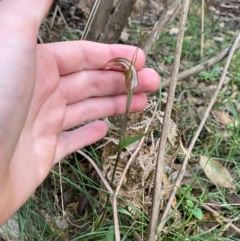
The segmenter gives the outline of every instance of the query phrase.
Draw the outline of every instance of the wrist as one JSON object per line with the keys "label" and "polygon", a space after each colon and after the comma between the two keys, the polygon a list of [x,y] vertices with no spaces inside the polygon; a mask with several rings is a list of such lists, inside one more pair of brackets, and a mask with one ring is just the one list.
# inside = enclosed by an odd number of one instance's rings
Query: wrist
{"label": "wrist", "polygon": [[18,209],[14,210],[14,205],[15,201],[13,197],[12,196],[12,187],[11,182],[7,179],[0,178],[0,196],[1,194],[0,203],[0,226],[2,226],[14,213],[14,212]]}

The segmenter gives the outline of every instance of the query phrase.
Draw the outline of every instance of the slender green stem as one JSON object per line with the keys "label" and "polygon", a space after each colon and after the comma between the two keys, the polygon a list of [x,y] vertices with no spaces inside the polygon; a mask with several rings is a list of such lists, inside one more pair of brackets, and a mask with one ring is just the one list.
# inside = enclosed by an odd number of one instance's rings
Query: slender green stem
{"label": "slender green stem", "polygon": [[113,174],[111,180],[111,185],[113,182],[117,166],[120,159],[120,155],[122,150],[121,149],[121,145],[124,138],[124,134],[126,133],[127,121],[128,116],[131,103],[133,94],[133,90],[130,89],[128,92],[126,103],[126,108],[125,113],[123,117],[122,126],[121,128],[119,142],[118,147],[118,151],[115,165],[114,166]]}
{"label": "slender green stem", "polygon": [[[126,108],[125,113],[123,117],[122,127],[121,129],[119,141],[119,149],[120,149],[120,146],[122,141],[124,137],[124,133],[126,132],[127,122],[127,120],[128,116],[131,103],[133,94],[133,92],[134,91],[130,90],[128,92],[126,104]],[[120,150],[118,150],[120,151],[122,150]]]}
{"label": "slender green stem", "polygon": [[[118,163],[120,159],[120,155],[122,150],[121,149],[121,144],[124,138],[124,133],[126,133],[127,121],[128,116],[131,104],[133,94],[133,90],[131,88],[128,92],[126,103],[126,107],[124,117],[123,115],[122,127],[120,133],[120,135],[118,147],[118,151],[115,165],[114,166],[113,175],[112,175],[110,184],[112,184],[114,179],[115,174]],[[106,206],[103,212],[102,217],[97,225],[98,227],[102,221],[104,216],[105,216],[106,212]],[[110,197],[110,195],[108,195],[106,203],[106,205],[109,203]]]}

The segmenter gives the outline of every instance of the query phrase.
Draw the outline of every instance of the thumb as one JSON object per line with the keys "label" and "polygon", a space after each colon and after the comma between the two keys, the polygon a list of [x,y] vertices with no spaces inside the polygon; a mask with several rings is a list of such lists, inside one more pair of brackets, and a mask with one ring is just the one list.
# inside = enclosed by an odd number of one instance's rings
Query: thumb
{"label": "thumb", "polygon": [[[12,43],[17,44],[27,50],[34,42],[36,45],[36,37],[41,23],[50,7],[52,3],[52,0],[7,0],[0,0],[0,23],[1,27],[0,36],[0,43],[2,44],[7,43],[11,46]],[[11,47],[19,47],[15,45]]]}
{"label": "thumb", "polygon": [[8,159],[10,160],[26,120],[32,97],[35,85],[36,71],[36,55],[37,35],[39,27],[53,0],[0,0],[0,69],[0,95],[1,99],[0,104],[0,111],[1,115],[0,122],[0,141],[1,145],[0,160],[4,160],[5,162],[0,163],[0,170]]}

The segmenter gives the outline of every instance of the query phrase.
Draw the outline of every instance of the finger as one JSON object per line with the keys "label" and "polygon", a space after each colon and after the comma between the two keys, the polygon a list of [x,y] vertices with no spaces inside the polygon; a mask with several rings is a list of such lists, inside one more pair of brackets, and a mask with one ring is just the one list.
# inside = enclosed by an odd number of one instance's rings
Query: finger
{"label": "finger", "polygon": [[[81,102],[77,103],[67,106],[63,127],[64,130],[70,129],[84,122],[99,119],[105,117],[124,113],[126,108],[126,101],[127,95],[118,95],[118,96],[94,98],[87,99]],[[131,105],[130,112],[136,112],[140,111],[144,109],[147,103],[147,99],[145,94],[138,94],[133,96]]]}
{"label": "finger", "polygon": [[102,121],[96,121],[94,122],[86,125],[78,129],[72,131],[64,132],[61,133],[58,139],[57,144],[55,159],[55,163],[67,155],[81,148],[91,144],[103,138],[107,133],[107,125]]}
{"label": "finger", "polygon": [[[63,94],[68,105],[77,102],[90,97],[98,97],[102,96],[115,95],[128,92],[125,86],[124,76],[123,73],[115,71],[88,71],[86,70],[61,77],[60,86]],[[140,70],[138,74],[139,78],[139,84],[133,93],[148,93],[156,91],[158,89],[160,80],[159,76],[155,70],[149,68],[145,68]]]}
{"label": "finger", "polygon": [[[90,70],[103,69],[107,62],[112,59],[118,57],[122,57],[132,61],[137,47],[117,44],[111,44],[113,45],[92,42],[88,41],[71,41],[69,42],[52,43],[44,45],[53,55],[58,66],[60,74],[63,75],[84,70]],[[142,50],[138,49],[137,55],[137,59],[135,64],[137,69],[141,69],[145,62],[145,56]]]}

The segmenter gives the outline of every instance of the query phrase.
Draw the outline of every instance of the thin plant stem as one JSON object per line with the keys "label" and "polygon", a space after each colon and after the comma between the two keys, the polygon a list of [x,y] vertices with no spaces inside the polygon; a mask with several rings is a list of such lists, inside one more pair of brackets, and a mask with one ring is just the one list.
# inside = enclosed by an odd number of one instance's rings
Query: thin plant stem
{"label": "thin plant stem", "polygon": [[[113,172],[110,183],[112,184],[113,182],[117,166],[120,159],[120,155],[122,150],[121,145],[124,138],[124,134],[126,133],[127,121],[129,111],[132,99],[133,94],[133,90],[138,84],[138,78],[136,69],[134,65],[134,64],[136,60],[137,51],[138,47],[134,54],[132,62],[128,61],[127,59],[121,58],[116,58],[108,62],[107,65],[111,65],[109,66],[114,69],[114,68],[118,69],[119,65],[124,68],[126,69],[124,73],[125,77],[125,81],[126,87],[128,90],[125,113],[123,117],[122,127],[121,128],[119,141],[118,148],[117,156]],[[113,208],[113,213],[114,211],[116,218],[117,216],[117,208]],[[107,198],[106,204],[106,206],[109,201],[110,197],[109,194]],[[118,227],[114,227],[119,229],[119,224]]]}
{"label": "thin plant stem", "polygon": [[113,182],[117,166],[120,159],[120,155],[122,150],[121,149],[121,145],[124,138],[124,133],[126,132],[127,122],[128,115],[132,99],[133,93],[132,89],[131,91],[130,89],[128,92],[126,104],[126,108],[125,113],[123,117],[122,126],[120,131],[120,135],[118,147],[118,151],[115,165],[114,166],[113,174],[111,180],[111,185]]}
{"label": "thin plant stem", "polygon": [[200,51],[200,55],[201,59],[203,57],[204,43],[204,14],[205,4],[205,0],[202,0],[201,13],[201,44]]}
{"label": "thin plant stem", "polygon": [[176,86],[178,73],[180,64],[181,53],[183,40],[187,18],[187,16],[189,5],[190,0],[185,0],[182,5],[178,36],[177,38],[175,54],[172,73],[170,86],[167,101],[166,110],[164,116],[163,124],[161,130],[161,134],[159,146],[158,151],[158,157],[155,174],[153,201],[151,213],[151,217],[147,237],[147,241],[152,241],[155,239],[156,229],[158,218],[159,208],[161,199],[162,185],[162,180],[163,166],[165,153],[165,149],[167,138],[169,126],[174,99],[175,90]]}
{"label": "thin plant stem", "polygon": [[[114,200],[118,194],[120,190],[122,183],[129,167],[133,161],[140,150],[145,138],[145,137],[144,135],[141,139],[139,144],[137,148],[131,156],[122,174],[119,182],[115,192],[115,197],[114,195],[113,202]],[[145,132],[143,133],[147,133],[148,130],[150,125],[151,124],[154,117],[156,113],[158,106],[157,104],[156,107],[154,111],[154,113],[151,119],[145,129]]]}

